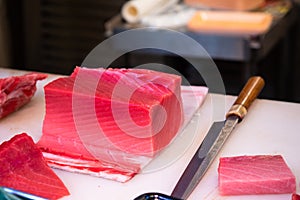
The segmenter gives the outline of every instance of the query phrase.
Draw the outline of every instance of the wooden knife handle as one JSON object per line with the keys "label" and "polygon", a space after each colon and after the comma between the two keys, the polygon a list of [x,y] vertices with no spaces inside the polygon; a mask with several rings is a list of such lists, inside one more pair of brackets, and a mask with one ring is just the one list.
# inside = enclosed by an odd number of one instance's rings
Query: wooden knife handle
{"label": "wooden knife handle", "polygon": [[238,97],[230,109],[227,114],[226,117],[233,115],[237,116],[242,120],[247,113],[248,110],[253,101],[255,100],[261,91],[265,84],[264,79],[259,76],[255,76],[250,78],[249,79],[244,87],[240,93]]}

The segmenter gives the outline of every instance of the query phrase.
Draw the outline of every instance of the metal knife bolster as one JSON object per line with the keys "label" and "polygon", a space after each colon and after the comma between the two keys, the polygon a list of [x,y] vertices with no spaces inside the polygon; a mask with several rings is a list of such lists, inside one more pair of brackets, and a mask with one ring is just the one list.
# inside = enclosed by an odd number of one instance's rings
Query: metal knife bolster
{"label": "metal knife bolster", "polygon": [[240,120],[240,121],[245,117],[247,113],[247,109],[242,105],[238,104],[236,104],[232,106],[226,115],[227,118],[231,116],[238,116]]}

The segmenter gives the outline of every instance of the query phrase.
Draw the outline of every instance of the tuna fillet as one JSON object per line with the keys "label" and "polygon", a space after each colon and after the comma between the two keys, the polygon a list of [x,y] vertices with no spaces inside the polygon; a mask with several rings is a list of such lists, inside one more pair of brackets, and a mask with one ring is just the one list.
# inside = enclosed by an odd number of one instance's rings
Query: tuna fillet
{"label": "tuna fillet", "polygon": [[226,157],[220,158],[219,169],[218,167],[219,177],[219,191],[221,195],[235,195],[258,194],[269,194],[292,193],[296,191],[296,182],[295,177],[285,162],[281,155],[258,155],[256,156],[248,156]]}
{"label": "tuna fillet", "polygon": [[5,78],[0,79],[0,119],[17,110],[29,102],[33,96],[36,91],[36,84],[37,80],[42,80],[46,78],[47,76],[46,74],[34,73],[31,73],[20,76],[16,76]]}
{"label": "tuna fillet", "polygon": [[180,86],[181,82],[181,76],[140,69],[89,69],[77,67],[71,76],[57,79],[45,86],[46,113],[43,125],[43,135],[38,143],[51,166],[72,171],[90,174],[123,182],[127,181],[139,172],[140,168],[154,158],[158,152],[166,147],[173,140],[183,123],[183,112]]}
{"label": "tuna fillet", "polygon": [[0,186],[7,187],[22,191],[27,193],[32,194],[43,197],[49,199],[57,199],[70,194],[67,189],[63,183],[47,164],[43,157],[41,150],[36,146],[31,138],[26,133],[22,133],[5,142],[0,145]]}

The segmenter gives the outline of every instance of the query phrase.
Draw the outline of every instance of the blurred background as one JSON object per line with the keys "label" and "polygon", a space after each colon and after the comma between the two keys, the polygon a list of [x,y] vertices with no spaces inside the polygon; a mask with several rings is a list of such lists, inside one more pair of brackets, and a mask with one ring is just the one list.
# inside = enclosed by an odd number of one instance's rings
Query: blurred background
{"label": "blurred background", "polygon": [[[10,68],[25,70],[32,70],[52,73],[65,74],[70,74],[76,65],[80,65],[87,54],[97,45],[108,37],[106,27],[106,23],[119,14],[125,0],[114,0],[110,1],[94,0],[0,0],[0,66]],[[284,34],[263,57],[257,60],[258,69],[255,73],[261,75],[266,79],[267,85],[263,92],[263,98],[295,102],[300,102],[300,22],[299,1],[291,1],[295,9],[295,17]],[[196,85],[202,84],[202,82],[193,76],[193,72],[191,72],[186,61],[173,55],[155,54],[157,55],[138,53],[140,54],[125,55],[116,60],[111,67],[132,67],[149,62],[156,62],[169,65],[182,70],[190,77],[192,83]],[[236,94],[244,83],[243,70],[243,63],[239,61],[233,60],[219,59],[213,59],[220,70],[225,83],[227,94]]]}

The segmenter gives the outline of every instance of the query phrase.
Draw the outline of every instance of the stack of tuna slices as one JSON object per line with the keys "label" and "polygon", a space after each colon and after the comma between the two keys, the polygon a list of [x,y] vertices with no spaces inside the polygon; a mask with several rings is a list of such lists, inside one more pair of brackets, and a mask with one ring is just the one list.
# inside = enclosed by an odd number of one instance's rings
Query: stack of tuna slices
{"label": "stack of tuna slices", "polygon": [[38,143],[50,166],[76,172],[84,173],[124,182],[131,178],[161,150],[165,148],[173,139],[183,123],[183,115],[180,84],[181,86],[181,76],[147,70],[137,69],[90,69],[77,67],[71,76],[57,79],[45,86],[46,113],[43,125],[43,135]]}

